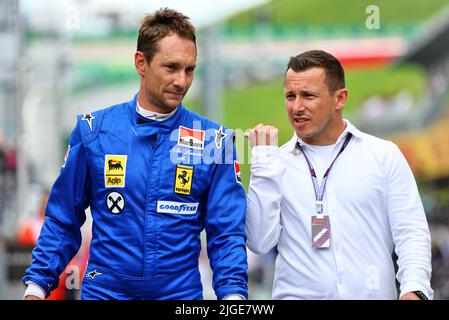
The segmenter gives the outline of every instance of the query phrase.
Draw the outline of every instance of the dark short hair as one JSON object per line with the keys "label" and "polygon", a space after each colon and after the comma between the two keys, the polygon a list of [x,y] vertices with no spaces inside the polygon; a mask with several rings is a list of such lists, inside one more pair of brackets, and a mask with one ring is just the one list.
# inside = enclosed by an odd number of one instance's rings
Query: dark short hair
{"label": "dark short hair", "polygon": [[326,74],[326,81],[328,88],[330,92],[334,92],[339,89],[345,88],[345,77],[343,68],[341,64],[337,58],[330,54],[324,51],[320,50],[311,50],[302,53],[294,57],[291,57],[287,66],[286,72],[290,69],[296,72],[306,71],[307,70],[315,67],[324,69]]}
{"label": "dark short hair", "polygon": [[145,16],[141,23],[137,43],[137,51],[143,52],[147,61],[150,62],[153,57],[158,50],[157,45],[158,41],[172,34],[176,34],[181,37],[192,41],[196,45],[196,31],[189,18],[181,13],[169,8],[161,8],[152,14]]}

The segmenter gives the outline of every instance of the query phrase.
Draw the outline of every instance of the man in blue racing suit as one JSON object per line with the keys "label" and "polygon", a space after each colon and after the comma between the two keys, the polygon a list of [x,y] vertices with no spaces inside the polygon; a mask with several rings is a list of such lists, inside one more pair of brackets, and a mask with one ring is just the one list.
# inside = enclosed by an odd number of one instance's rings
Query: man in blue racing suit
{"label": "man in blue racing suit", "polygon": [[65,163],[52,189],[46,209],[46,219],[33,254],[32,262],[23,280],[27,287],[25,299],[43,299],[58,286],[59,276],[78,250],[81,243],[80,228],[85,220],[85,209],[90,206],[93,222],[89,261],[82,285],[81,299],[202,299],[202,286],[198,265],[201,247],[200,234],[204,228],[207,234],[207,250],[213,274],[213,287],[218,299],[247,299],[247,262],[244,227],[246,204],[233,142],[233,132],[184,108],[181,102],[192,83],[197,54],[195,30],[187,17],[171,9],[161,9],[144,19],[140,28],[134,65],[141,78],[140,90],[131,101],[80,116],[72,133]]}

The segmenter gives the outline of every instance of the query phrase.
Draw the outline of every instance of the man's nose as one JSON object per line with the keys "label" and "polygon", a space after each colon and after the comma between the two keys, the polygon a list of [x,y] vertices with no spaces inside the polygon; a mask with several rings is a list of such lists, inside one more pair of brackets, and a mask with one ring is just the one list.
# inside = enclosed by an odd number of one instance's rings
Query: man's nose
{"label": "man's nose", "polygon": [[292,107],[292,111],[295,113],[301,112],[305,110],[305,99],[299,96],[297,96],[294,102]]}
{"label": "man's nose", "polygon": [[176,73],[175,77],[173,81],[174,86],[181,90],[185,90],[186,87],[188,82],[187,76],[185,72],[181,71],[177,73]]}

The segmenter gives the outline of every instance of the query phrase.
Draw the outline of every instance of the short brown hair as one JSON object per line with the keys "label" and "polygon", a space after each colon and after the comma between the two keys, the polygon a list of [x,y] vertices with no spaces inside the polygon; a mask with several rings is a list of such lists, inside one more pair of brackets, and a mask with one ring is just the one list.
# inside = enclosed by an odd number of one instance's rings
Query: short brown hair
{"label": "short brown hair", "polygon": [[142,21],[139,31],[137,43],[137,51],[143,52],[147,61],[150,62],[152,58],[158,50],[157,43],[160,40],[171,34],[176,34],[183,38],[190,40],[196,45],[196,31],[189,18],[181,13],[172,9],[166,8],[162,8],[151,14],[146,16]]}
{"label": "short brown hair", "polygon": [[286,71],[286,72],[290,69],[296,72],[306,71],[307,70],[316,67],[325,69],[326,75],[326,81],[328,88],[330,92],[334,92],[339,89],[345,88],[345,77],[343,68],[341,64],[337,58],[330,54],[324,51],[320,50],[311,50],[302,53],[294,57],[290,58]]}

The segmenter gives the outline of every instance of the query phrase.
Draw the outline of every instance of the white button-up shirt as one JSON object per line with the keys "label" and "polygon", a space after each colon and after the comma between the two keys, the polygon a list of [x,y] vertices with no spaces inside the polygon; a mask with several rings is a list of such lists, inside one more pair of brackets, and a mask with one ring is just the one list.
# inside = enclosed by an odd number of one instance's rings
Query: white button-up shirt
{"label": "white button-up shirt", "polygon": [[400,295],[412,291],[419,290],[433,299],[433,291],[430,286],[431,268],[431,241],[425,214],[414,177],[406,160],[395,144],[361,132],[346,120],[347,127],[335,144],[328,163],[322,164],[319,156],[314,156],[313,150],[305,145],[304,149],[319,177],[320,182],[325,171],[340,149],[348,132],[352,133],[352,139],[333,165],[328,177],[324,197],[324,214],[329,216],[331,228],[331,247],[326,249],[312,249],[311,217],[316,214],[315,194],[309,168],[303,154],[295,147],[297,142],[303,143],[295,134],[292,139],[280,148],[272,146],[257,146],[252,149],[251,177],[247,199],[247,246],[255,253],[264,254],[277,245],[278,255],[276,260],[272,299],[396,299],[398,295],[395,283],[395,274],[392,252],[396,251],[398,258],[397,278],[400,284]]}

